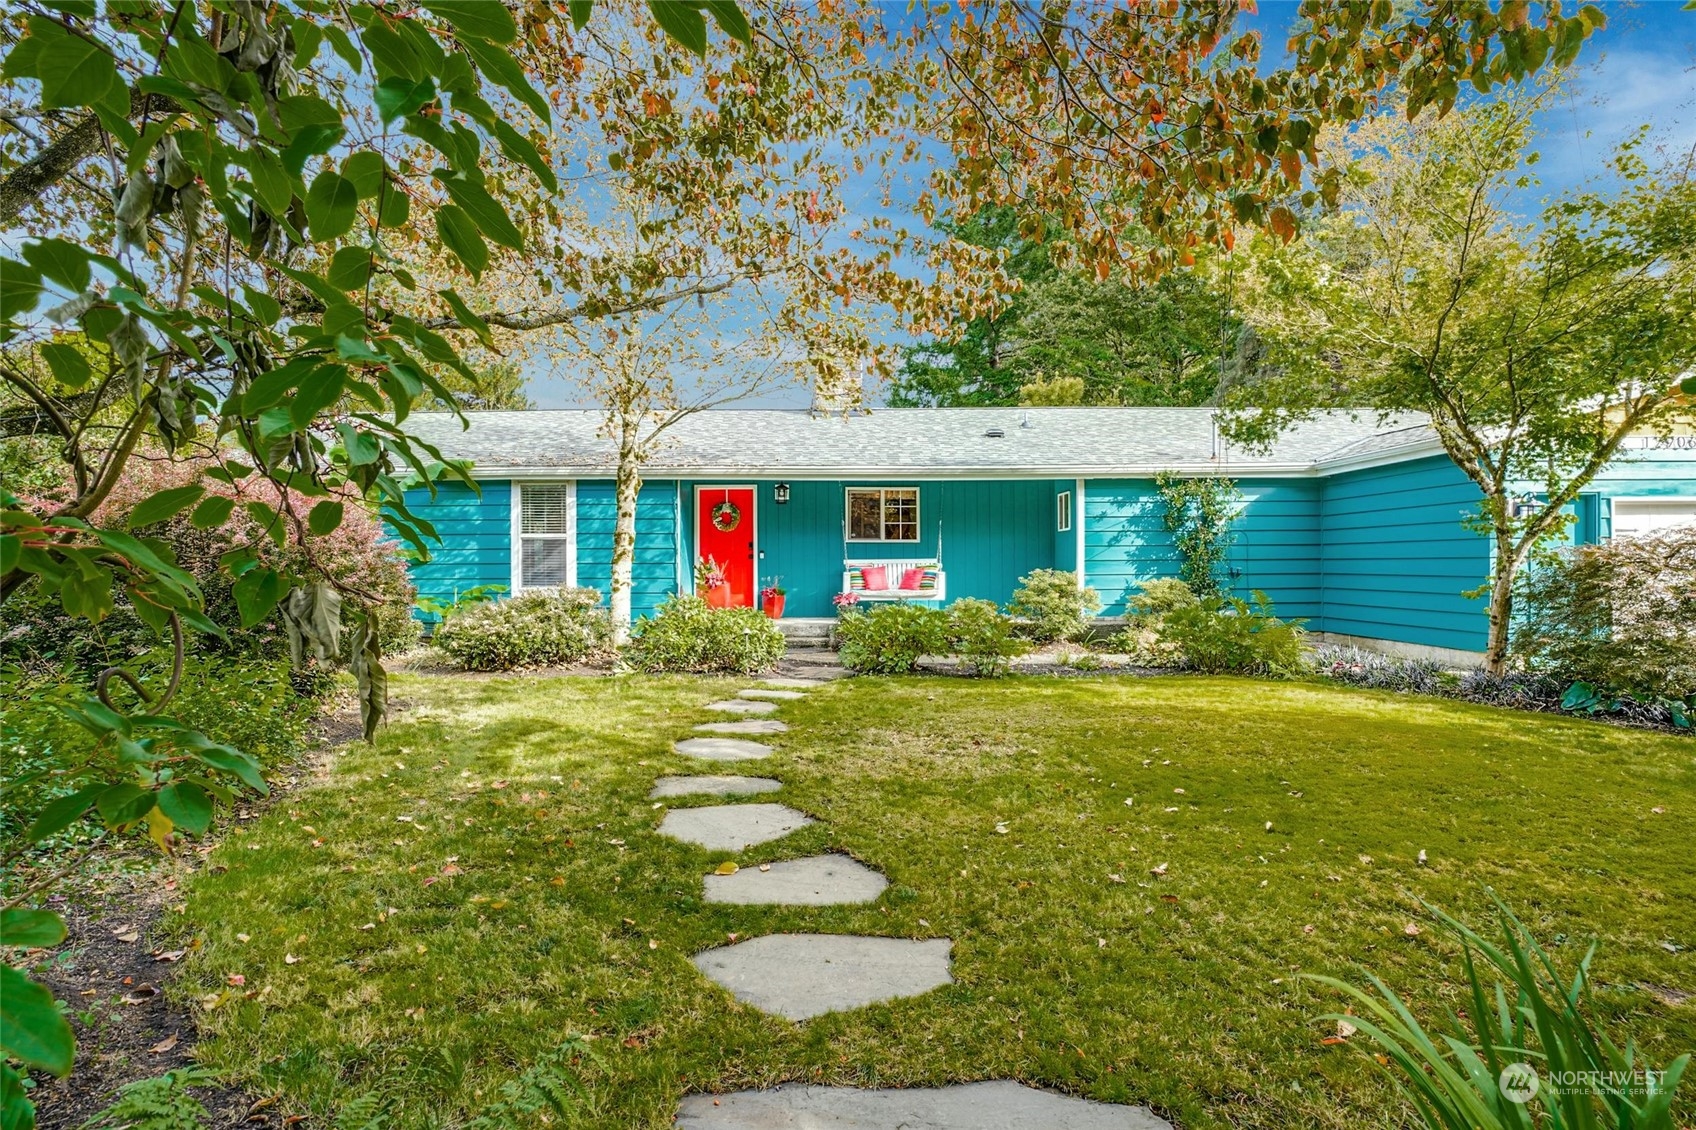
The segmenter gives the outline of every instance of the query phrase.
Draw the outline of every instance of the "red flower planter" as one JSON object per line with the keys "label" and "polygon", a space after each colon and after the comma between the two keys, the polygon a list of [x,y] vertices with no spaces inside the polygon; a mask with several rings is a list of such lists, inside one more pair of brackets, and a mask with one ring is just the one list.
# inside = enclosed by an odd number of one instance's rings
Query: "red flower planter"
{"label": "red flower planter", "polygon": [[763,609],[766,616],[774,620],[782,618],[786,599],[786,594],[776,594],[763,597]]}
{"label": "red flower planter", "polygon": [[722,583],[705,589],[705,597],[710,607],[717,608],[728,608],[733,606],[734,602],[732,591],[730,585]]}

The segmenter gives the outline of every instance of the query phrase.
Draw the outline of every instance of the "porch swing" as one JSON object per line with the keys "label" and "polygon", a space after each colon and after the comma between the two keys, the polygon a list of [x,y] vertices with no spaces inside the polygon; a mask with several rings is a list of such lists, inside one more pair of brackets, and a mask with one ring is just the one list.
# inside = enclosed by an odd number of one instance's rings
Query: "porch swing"
{"label": "porch swing", "polygon": [[846,524],[843,537],[844,567],[840,592],[853,594],[860,601],[897,601],[942,602],[946,600],[946,573],[943,567],[942,521],[938,519],[937,552],[934,558],[857,560],[849,557]]}

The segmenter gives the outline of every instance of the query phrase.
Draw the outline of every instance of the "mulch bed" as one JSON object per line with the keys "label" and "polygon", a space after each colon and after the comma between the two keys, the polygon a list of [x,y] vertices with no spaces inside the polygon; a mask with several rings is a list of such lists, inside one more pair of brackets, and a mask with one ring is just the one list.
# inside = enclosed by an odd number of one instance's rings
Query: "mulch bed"
{"label": "mulch bed", "polygon": [[[109,1106],[122,1086],[194,1064],[196,1032],[189,1010],[168,998],[164,987],[190,953],[164,949],[153,941],[162,917],[180,903],[179,878],[200,865],[214,843],[207,839],[169,859],[140,852],[106,856],[88,873],[68,881],[65,893],[50,896],[48,905],[64,915],[68,939],[48,955],[43,980],[70,1011],[78,1054],[72,1074],[63,1081],[39,1074],[33,1095],[41,1130],[72,1130]],[[272,780],[270,796],[237,810],[236,820],[251,819],[323,770],[335,747],[360,737],[359,716],[356,710],[328,714],[314,722],[312,751]],[[215,1083],[191,1089],[209,1111],[209,1128],[305,1125],[303,1117],[286,1113],[275,1097]],[[399,713],[406,704],[391,700],[391,713]]]}

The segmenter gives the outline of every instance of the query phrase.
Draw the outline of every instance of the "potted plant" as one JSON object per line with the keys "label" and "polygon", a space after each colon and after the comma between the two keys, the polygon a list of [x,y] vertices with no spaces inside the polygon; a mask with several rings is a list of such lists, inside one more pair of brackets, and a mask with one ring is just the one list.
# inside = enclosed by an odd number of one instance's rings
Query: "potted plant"
{"label": "potted plant", "polygon": [[696,591],[703,596],[710,607],[719,608],[731,607],[733,596],[722,566],[710,555],[697,561],[695,572]]}
{"label": "potted plant", "polygon": [[761,591],[761,599],[763,610],[768,617],[774,620],[781,619],[784,611],[786,596],[786,590],[781,586],[781,577],[775,577]]}
{"label": "potted plant", "polygon": [[833,603],[839,615],[855,611],[860,599],[858,593],[851,591],[837,593],[833,598]]}

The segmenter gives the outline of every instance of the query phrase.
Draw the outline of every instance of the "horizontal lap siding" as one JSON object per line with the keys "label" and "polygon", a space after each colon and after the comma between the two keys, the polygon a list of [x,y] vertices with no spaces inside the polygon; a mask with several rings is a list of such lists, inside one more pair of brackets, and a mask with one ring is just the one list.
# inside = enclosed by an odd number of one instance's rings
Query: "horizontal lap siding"
{"label": "horizontal lap siding", "polygon": [[480,482],[481,496],[461,482],[438,482],[434,499],[424,486],[406,492],[407,507],[416,515],[434,524],[441,541],[432,545],[430,561],[412,563],[409,571],[421,597],[450,602],[466,590],[485,585],[511,586],[510,484],[506,481]]}
{"label": "horizontal lap siding", "polygon": [[1480,651],[1486,644],[1487,627],[1482,600],[1460,595],[1486,582],[1490,559],[1488,540],[1464,525],[1476,512],[1481,493],[1451,461],[1441,456],[1331,476],[1322,480],[1321,515],[1324,614],[1311,626],[1330,632],[1448,648]]}
{"label": "horizontal lap siding", "polygon": [[[645,482],[638,497],[636,521],[636,546],[632,569],[632,611],[635,616],[652,615],[660,603],[677,589],[678,538],[676,516],[676,483],[669,481]],[[609,481],[578,481],[576,490],[577,506],[577,581],[580,586],[598,589],[604,600],[610,595],[612,554],[616,515],[615,485]]]}
{"label": "horizontal lap siding", "polygon": [[[756,481],[756,528],[760,558],[757,567],[762,584],[780,578],[786,590],[786,617],[824,617],[833,614],[832,598],[840,589],[843,560],[917,559],[938,557],[939,526],[948,600],[969,596],[1007,602],[1021,577],[1033,569],[1053,567],[1055,556],[1054,508],[1055,484],[1049,480],[981,481],[941,481],[891,480],[878,482],[790,481],[790,501],[779,506],[774,499],[775,481]],[[916,487],[919,492],[919,541],[915,543],[844,543],[846,489],[850,486]]]}
{"label": "horizontal lap siding", "polygon": [[[1279,616],[1313,618],[1320,614],[1321,582],[1318,549],[1319,485],[1312,480],[1239,480],[1243,507],[1233,526],[1233,540],[1225,566],[1235,574],[1227,578],[1231,593],[1246,597],[1255,590],[1265,591]],[[1152,479],[1140,480],[1092,480],[1085,485],[1085,536],[1086,582],[1101,594],[1105,615],[1121,615],[1143,581],[1178,575],[1182,561],[1164,524],[1164,504]]]}

